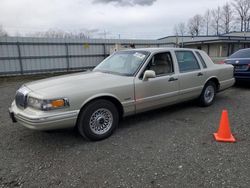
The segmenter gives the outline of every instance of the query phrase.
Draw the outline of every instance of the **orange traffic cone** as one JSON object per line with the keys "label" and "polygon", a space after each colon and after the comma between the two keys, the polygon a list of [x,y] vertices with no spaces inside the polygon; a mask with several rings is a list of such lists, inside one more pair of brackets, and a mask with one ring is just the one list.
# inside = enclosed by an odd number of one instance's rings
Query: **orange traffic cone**
{"label": "orange traffic cone", "polygon": [[227,110],[223,110],[218,131],[216,131],[218,132],[213,134],[216,141],[229,142],[236,142],[236,140],[231,133],[229,122],[228,114]]}

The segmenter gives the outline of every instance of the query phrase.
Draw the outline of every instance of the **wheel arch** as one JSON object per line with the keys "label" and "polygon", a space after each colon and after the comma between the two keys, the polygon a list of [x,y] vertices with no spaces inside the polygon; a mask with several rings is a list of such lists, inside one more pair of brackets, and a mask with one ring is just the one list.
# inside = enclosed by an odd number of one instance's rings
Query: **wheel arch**
{"label": "wheel arch", "polygon": [[86,100],[84,102],[81,106],[80,111],[78,114],[77,121],[78,122],[79,117],[83,109],[89,104],[94,101],[99,99],[103,99],[111,102],[115,105],[118,111],[119,117],[119,118],[123,117],[124,111],[123,107],[119,99],[113,95],[107,94],[100,94],[102,95],[97,95],[93,96]]}
{"label": "wheel arch", "polygon": [[210,81],[214,82],[216,86],[216,92],[218,92],[220,88],[220,86],[219,79],[216,77],[211,77],[207,79],[204,86]]}

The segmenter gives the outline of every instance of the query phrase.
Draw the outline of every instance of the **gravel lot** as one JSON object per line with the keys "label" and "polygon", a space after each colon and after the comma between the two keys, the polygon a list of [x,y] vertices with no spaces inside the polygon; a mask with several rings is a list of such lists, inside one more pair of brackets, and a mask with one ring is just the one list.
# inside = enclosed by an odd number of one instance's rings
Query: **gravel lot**
{"label": "gravel lot", "polygon": [[[0,187],[250,187],[250,118],[249,114],[250,104],[250,87],[241,85],[218,94],[214,105],[207,108],[197,107],[194,102],[190,102],[173,106],[127,118],[123,120],[114,135],[107,139],[99,142],[90,142],[83,140],[73,129],[48,132],[38,132],[27,129],[18,124],[14,124],[10,121],[7,111],[17,89],[25,82],[37,79],[40,77],[24,77],[22,78],[0,78]],[[232,130],[238,143],[218,143],[213,140],[212,133],[217,130],[221,113],[224,108],[228,109]]]}

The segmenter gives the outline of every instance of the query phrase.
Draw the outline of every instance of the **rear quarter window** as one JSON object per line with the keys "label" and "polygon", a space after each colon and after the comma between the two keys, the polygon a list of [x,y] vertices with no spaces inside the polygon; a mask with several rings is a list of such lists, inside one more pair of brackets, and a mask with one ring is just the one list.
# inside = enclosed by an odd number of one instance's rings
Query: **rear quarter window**
{"label": "rear quarter window", "polygon": [[201,54],[197,51],[195,52],[199,59],[202,64],[203,68],[207,68],[207,66],[204,59],[203,58]]}

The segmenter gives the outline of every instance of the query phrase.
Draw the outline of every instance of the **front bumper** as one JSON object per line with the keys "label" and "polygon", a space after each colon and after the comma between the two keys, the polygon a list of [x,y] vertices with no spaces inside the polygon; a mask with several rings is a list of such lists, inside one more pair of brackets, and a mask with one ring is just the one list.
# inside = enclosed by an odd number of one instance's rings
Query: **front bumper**
{"label": "front bumper", "polygon": [[28,128],[36,130],[49,130],[66,128],[73,127],[75,126],[79,110],[70,111],[60,112],[55,113],[54,111],[49,114],[48,112],[45,114],[31,112],[31,110],[25,110],[19,109],[16,105],[14,101],[9,109],[9,113],[11,118],[13,122],[17,122]]}

